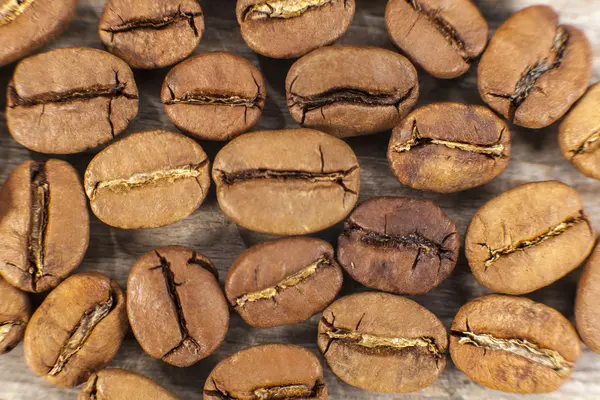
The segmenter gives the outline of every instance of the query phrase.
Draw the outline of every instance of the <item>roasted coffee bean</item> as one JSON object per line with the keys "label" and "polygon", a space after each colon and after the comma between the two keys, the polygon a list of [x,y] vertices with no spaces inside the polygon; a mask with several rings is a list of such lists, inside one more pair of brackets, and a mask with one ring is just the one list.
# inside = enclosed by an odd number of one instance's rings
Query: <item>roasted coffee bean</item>
{"label": "roasted coffee bean", "polygon": [[149,69],[165,67],[176,63],[184,59],[191,54],[200,42],[204,29],[204,17],[200,6],[197,0],[162,0],[158,2],[153,0],[109,0],[100,19],[99,28],[100,39],[109,51],[124,60],[132,67]]}
{"label": "roasted coffee bean", "polygon": [[27,327],[24,342],[25,360],[31,370],[51,383],[58,386],[73,387],[85,382],[93,373],[103,368],[110,362],[117,352],[128,328],[124,294],[118,284],[106,276],[96,272],[72,275],[49,294],[33,315]]}
{"label": "roasted coffee bean", "polygon": [[226,358],[215,367],[207,379],[204,388],[203,400],[234,400],[249,399],[282,400],[303,399],[326,400],[328,396],[323,375],[322,367],[319,361],[311,352],[300,346],[285,344],[267,344],[247,348]]}
{"label": "roasted coffee bean", "polygon": [[595,239],[595,234],[590,221],[584,211],[582,199],[574,189],[565,184],[555,181],[547,181],[524,184],[506,192],[488,202],[476,212],[467,231],[465,245],[468,262],[477,280],[483,285],[497,292],[512,294],[523,294],[531,292],[553,283],[577,267],[587,258],[593,247]]}
{"label": "roasted coffee bean", "polygon": [[191,139],[179,134],[165,131],[149,131],[134,134],[109,146],[95,157],[90,163],[86,171],[84,180],[85,190],[95,215],[106,224],[125,229],[151,228],[167,225],[185,218],[198,208],[207,195],[210,184],[209,161],[201,146]]}
{"label": "roasted coffee bean", "polygon": [[82,263],[89,241],[89,216],[85,197],[80,179],[74,168],[65,161],[52,159],[45,162],[25,161],[14,169],[0,192],[0,275],[11,284],[25,291],[34,292],[43,292],[55,287]]}
{"label": "roasted coffee bean", "polygon": [[302,126],[321,130],[341,138],[376,133],[391,129],[412,110],[419,96],[418,78],[415,68],[406,58],[392,51],[370,47],[334,46],[317,50],[299,60],[291,67],[286,79],[286,89],[287,103],[292,117]]}
{"label": "roasted coffee bean", "polygon": [[597,304],[600,304],[600,245],[598,245],[587,263],[578,286],[575,307],[575,316],[577,329],[585,344],[593,351],[600,353],[600,309]]}
{"label": "roasted coffee bean", "polygon": [[394,44],[432,75],[438,78],[455,78],[467,72],[473,60],[480,55],[486,46],[488,34],[488,27],[487,23],[475,5],[469,0],[442,1],[438,0],[390,0],[385,10],[385,21],[389,35]]}
{"label": "roasted coffee bean", "polygon": [[106,399],[115,400],[177,400],[177,397],[170,393],[155,382],[142,375],[132,372],[120,369],[114,369],[104,369],[91,376],[83,389],[78,396],[78,400],[102,400]]}
{"label": "roasted coffee bean", "polygon": [[6,117],[9,130],[15,140],[31,150],[43,153],[56,154],[77,153],[106,143],[122,132],[138,112],[138,92],[131,69],[124,61],[104,51],[88,48],[67,48],[54,50],[27,58],[19,63],[8,86]]}
{"label": "roasted coffee bean", "polygon": [[77,0],[4,0],[0,5],[0,60],[0,66],[6,65],[19,59],[40,48],[50,40],[59,35],[66,29],[74,16]]}
{"label": "roasted coffee bean", "polygon": [[360,171],[357,159],[350,147],[343,141],[321,132],[308,129],[260,131],[243,135],[230,142],[218,153],[214,163],[213,175],[217,188],[217,199],[223,212],[241,226],[255,231],[283,235],[307,234],[328,228],[345,218],[357,202],[360,183]]}
{"label": "roasted coffee bean", "polygon": [[446,364],[445,353],[448,343],[446,329],[433,313],[411,300],[389,294],[373,292],[350,295],[339,299],[326,309],[319,324],[318,346],[332,371],[341,379],[348,384],[372,391],[396,393],[416,391],[432,384],[444,369]]}
{"label": "roasted coffee bean", "polygon": [[459,310],[451,325],[450,352],[454,364],[472,380],[487,387],[508,392],[523,393],[546,393],[557,389],[568,379],[581,352],[579,339],[574,328],[564,316],[554,309],[526,298],[498,295],[488,295],[469,302]]}
{"label": "roasted coffee bean", "polygon": [[568,114],[560,126],[559,135],[559,142],[563,156],[577,168],[580,172],[589,177],[600,180],[600,115],[598,111],[600,108],[600,82],[590,88],[584,96]]}
{"label": "roasted coffee bean", "polygon": [[269,241],[252,247],[240,255],[231,267],[226,279],[225,290],[228,301],[247,323],[256,327],[270,327],[301,322],[308,319],[314,314],[321,311],[331,303],[341,288],[343,277],[342,271],[334,258],[334,250],[330,244],[319,239],[303,237],[297,237]]}
{"label": "roasted coffee bean", "polygon": [[491,111],[485,107],[455,103],[438,103],[422,107],[409,114],[393,131],[388,150],[388,158],[392,170],[400,182],[413,188],[444,193],[456,192],[472,188],[486,183],[498,176],[506,168],[510,154],[510,132],[506,124]]}
{"label": "roasted coffee bean", "polygon": [[453,221],[434,202],[398,197],[381,197],[368,200],[360,204],[347,220],[338,241],[338,259],[343,268],[356,280],[368,287],[400,294],[420,294],[428,292],[449,276],[456,265],[460,244],[460,236]]}
{"label": "roasted coffee bean", "polygon": [[542,128],[551,124],[562,117],[577,100],[584,94],[592,74],[592,50],[589,42],[583,33],[576,27],[558,24],[558,14],[549,6],[533,6],[520,11],[509,18],[495,33],[481,59],[478,69],[478,84],[481,97],[492,108],[515,124],[529,128]]}
{"label": "roasted coffee bean", "polygon": [[23,338],[27,324],[30,318],[31,312],[30,302],[28,296],[23,292],[12,286],[0,277],[0,355],[7,353],[14,349]]}
{"label": "roasted coffee bean", "polygon": [[141,256],[131,270],[127,286],[128,297],[127,304],[128,316],[132,330],[144,351],[154,358],[162,359],[166,363],[180,367],[190,366],[214,352],[223,342],[229,323],[229,308],[218,282],[217,271],[209,259],[193,250],[178,246],[171,246],[151,251]]}
{"label": "roasted coffee bean", "polygon": [[263,78],[259,70],[250,62],[244,58],[230,53],[220,52],[209,52],[198,55],[183,62],[172,69],[166,77],[162,87],[161,98],[167,116],[178,128],[197,138],[208,140],[228,140],[245,132],[255,125],[260,117],[266,101],[266,90]]}
{"label": "roasted coffee bean", "polygon": [[342,36],[351,24],[355,11],[355,0],[237,0],[236,13],[242,36],[247,45],[254,51],[267,57],[280,58],[290,58],[302,56],[317,48],[331,44]]}

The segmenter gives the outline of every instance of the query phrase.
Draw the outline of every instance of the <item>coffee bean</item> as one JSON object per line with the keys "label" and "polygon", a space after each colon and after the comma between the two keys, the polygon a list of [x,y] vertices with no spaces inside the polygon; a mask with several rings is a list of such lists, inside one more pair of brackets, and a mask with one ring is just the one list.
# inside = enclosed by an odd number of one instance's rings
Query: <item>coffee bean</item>
{"label": "coffee bean", "polygon": [[100,400],[104,399],[119,400],[177,400],[177,397],[170,393],[155,382],[142,375],[132,372],[120,369],[104,369],[92,375],[78,396],[78,400]]}
{"label": "coffee bean", "polygon": [[223,342],[229,323],[229,312],[227,303],[219,285],[216,269],[208,258],[192,250],[177,246],[171,246],[151,251],[141,256],[131,270],[127,286],[128,295],[127,308],[130,325],[138,341],[146,353],[167,363],[180,367],[190,366],[214,352]]}
{"label": "coffee bean", "polygon": [[558,24],[558,14],[549,6],[533,6],[520,11],[511,16],[495,33],[481,59],[478,69],[478,84],[481,97],[492,108],[515,124],[529,128],[543,128],[559,120],[585,92],[592,73],[592,50],[589,42],[583,33],[576,27]]}
{"label": "coffee bean", "polygon": [[243,135],[230,142],[216,156],[212,175],[217,187],[217,197],[220,207],[227,216],[245,228],[261,232],[284,235],[307,234],[325,229],[342,220],[353,208],[357,201],[360,183],[360,168],[352,149],[343,141],[321,132],[308,129],[260,131]]}
{"label": "coffee bean", "polygon": [[467,72],[473,60],[482,53],[487,43],[488,31],[488,25],[475,4],[468,0],[455,0],[451,2],[442,2],[434,0],[390,0],[385,10],[385,21],[388,33],[394,44],[432,75],[438,78],[455,78]]}
{"label": "coffee bean", "polygon": [[600,180],[600,136],[600,115],[597,113],[600,108],[600,84],[596,84],[590,88],[584,96],[567,115],[560,126],[559,135],[559,142],[563,156],[577,168],[580,172],[589,177]]}
{"label": "coffee bean", "polygon": [[400,294],[421,294],[430,291],[451,274],[457,262],[460,245],[460,236],[453,221],[434,202],[398,197],[380,197],[368,200],[360,204],[350,216],[344,226],[344,231],[340,236],[338,242],[338,259],[343,268],[357,281],[370,288]]}
{"label": "coffee bean", "polygon": [[558,389],[570,377],[575,361],[579,358],[581,351],[578,335],[567,319],[557,311],[545,305],[526,298],[498,295],[488,295],[469,302],[459,310],[451,325],[450,352],[454,365],[472,380],[487,387],[508,392],[523,393],[545,393]]}
{"label": "coffee bean", "polygon": [[50,40],[60,35],[67,27],[74,16],[77,0],[4,0],[0,6],[0,44],[0,67],[9,64],[29,54],[42,47]]}
{"label": "coffee bean", "polygon": [[237,0],[236,13],[242,36],[247,45],[254,51],[267,57],[280,58],[290,58],[302,56],[317,48],[331,44],[342,36],[351,24],[355,11],[355,0]]}
{"label": "coffee bean", "polygon": [[125,229],[151,228],[167,225],[185,218],[198,208],[207,195],[210,184],[209,161],[201,146],[191,139],[179,134],[165,131],[148,131],[134,134],[109,146],[95,157],[90,163],[85,173],[84,186],[94,214],[106,224]]}
{"label": "coffee bean", "polygon": [[577,296],[575,304],[575,316],[577,329],[585,344],[593,351],[600,353],[600,310],[597,305],[600,304],[600,244],[594,251],[591,257],[587,263],[577,289]]}
{"label": "coffee bean", "polygon": [[205,382],[203,400],[263,399],[281,400],[294,399],[305,399],[326,400],[328,396],[323,376],[323,372],[320,362],[311,352],[300,346],[285,344],[267,344],[247,348],[232,355],[220,362],[212,371]]}
{"label": "coffee bean", "polygon": [[270,241],[254,246],[242,253],[230,268],[226,279],[225,290],[228,301],[246,322],[253,326],[263,328],[298,323],[307,320],[314,314],[321,311],[331,303],[341,288],[343,277],[341,269],[334,259],[334,251],[330,244],[319,239],[302,237],[295,237]]}
{"label": "coffee bean", "polygon": [[42,292],[54,288],[74,270],[82,261],[89,243],[89,217],[85,197],[80,179],[74,168],[65,161],[52,159],[45,162],[25,161],[14,169],[0,192],[0,275],[10,283],[22,290],[32,292]]}
{"label": "coffee bean", "polygon": [[286,79],[286,89],[287,103],[292,117],[302,126],[321,130],[341,138],[377,133],[391,129],[412,110],[419,96],[418,78],[415,68],[406,58],[392,51],[370,47],[334,46],[317,50],[300,59],[291,67]]}
{"label": "coffee bean", "polygon": [[319,324],[318,346],[332,371],[341,379],[348,384],[372,391],[396,393],[416,391],[432,384],[444,369],[446,364],[445,353],[448,341],[446,329],[434,314],[411,300],[401,297],[382,293],[372,292],[351,295],[339,299],[326,309]]}
{"label": "coffee bean", "polygon": [[118,284],[106,276],[96,272],[75,274],[68,278],[49,294],[33,315],[27,327],[24,342],[25,361],[32,371],[56,386],[73,387],[85,382],[93,373],[103,368],[110,362],[117,352],[128,328],[124,294]]}
{"label": "coffee bean", "polygon": [[477,280],[483,285],[497,292],[512,294],[525,294],[549,285],[562,277],[580,265],[590,253],[596,237],[591,224],[583,209],[583,203],[578,193],[568,185],[555,181],[547,181],[524,184],[506,192],[491,200],[479,209],[474,216],[467,231],[465,245],[468,262]]}
{"label": "coffee bean", "polygon": [[457,192],[485,184],[503,172],[508,163],[510,152],[510,132],[506,124],[491,111],[485,107],[455,103],[438,103],[422,107],[409,114],[393,131],[388,150],[388,156],[390,167],[401,183],[416,189],[445,193]]}
{"label": "coffee bean", "polygon": [[23,338],[26,326],[30,318],[31,312],[30,302],[28,296],[23,292],[12,286],[2,278],[0,278],[0,315],[0,355],[7,353],[14,349]]}
{"label": "coffee bean", "polygon": [[109,0],[100,19],[99,28],[100,39],[109,51],[124,60],[132,67],[149,69],[165,67],[176,63],[184,59],[191,54],[200,42],[204,29],[204,18],[201,7],[196,0],[163,0],[159,2],[151,0]]}
{"label": "coffee bean", "polygon": [[19,63],[8,86],[6,116],[9,130],[15,140],[31,150],[43,153],[56,154],[77,153],[106,143],[122,132],[138,112],[138,93],[132,72],[128,65],[118,58],[104,51],[87,48],[67,48],[54,50],[27,58]]}
{"label": "coffee bean", "polygon": [[266,90],[263,78],[259,70],[250,62],[244,58],[230,53],[220,52],[209,52],[198,55],[183,62],[172,69],[166,77],[162,87],[161,98],[167,116],[178,128],[197,138],[208,140],[229,140],[245,132],[255,125],[260,117],[266,101]]}

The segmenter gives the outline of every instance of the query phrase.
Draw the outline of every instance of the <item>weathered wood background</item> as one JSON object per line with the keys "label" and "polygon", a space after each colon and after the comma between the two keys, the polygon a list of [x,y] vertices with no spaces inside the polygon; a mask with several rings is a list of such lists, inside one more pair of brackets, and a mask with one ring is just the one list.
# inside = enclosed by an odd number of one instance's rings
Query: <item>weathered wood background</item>
{"label": "weathered wood background", "polygon": [[[439,195],[411,190],[398,183],[389,170],[385,154],[390,133],[348,140],[359,158],[362,169],[361,201],[379,195],[402,195],[434,200],[454,219],[463,235],[472,215],[482,204],[506,190],[525,182],[557,179],[572,185],[581,193],[596,229],[600,230],[600,182],[585,178],[563,159],[559,151],[556,125],[540,131],[513,128],[513,152],[508,168],[501,176],[485,186],[454,195]],[[213,187],[207,201],[189,218],[162,229],[129,231],[110,228],[92,217],[90,247],[79,271],[101,271],[116,279],[124,288],[130,267],[141,254],[156,247],[172,244],[188,246],[208,255],[219,269],[222,284],[229,266],[244,249],[267,238],[238,227],[224,216],[218,208]],[[233,312],[229,332],[223,345],[214,355],[190,368],[178,369],[146,355],[130,333],[111,366],[139,372],[157,381],[183,400],[200,398],[205,378],[217,363],[231,353],[251,345],[273,342],[293,343],[307,347],[317,354],[316,339],[318,316],[302,324],[262,330],[250,328]],[[260,67],[268,83],[268,99],[263,116],[256,129],[276,129],[297,126],[289,115],[285,102],[284,80],[291,61],[272,60],[254,54],[242,41],[235,17],[235,0],[200,0],[206,16],[206,31],[197,52],[216,50],[229,51],[247,57]],[[538,3],[550,4],[560,11],[562,22],[573,24],[584,30],[595,49],[594,80],[600,79],[600,2],[596,0],[477,0],[478,5],[489,22],[492,33],[513,11]],[[386,395],[367,392],[345,385],[326,369],[326,379],[331,399],[510,399],[519,397],[486,389],[470,381],[450,363],[446,370],[434,385],[418,393],[406,395]],[[24,362],[22,345],[12,352],[0,357],[0,398],[7,400],[46,399],[75,399],[79,389],[62,389],[51,386],[28,370]],[[428,294],[414,297],[416,301],[433,311],[447,326],[462,303],[487,292],[473,279],[463,254],[452,277]],[[160,87],[168,69],[152,71],[136,71],[135,75],[140,91],[140,111],[126,133],[154,129],[176,130],[166,117],[159,99]],[[383,17],[387,0],[357,0],[357,12],[352,25],[340,43],[394,48],[386,34]],[[102,47],[97,32],[98,20],[105,4],[105,0],[80,0],[75,19],[65,34],[46,48],[77,46]],[[436,101],[453,101],[482,104],[476,88],[476,67],[462,78],[450,81],[435,80],[420,71],[421,105]],[[532,398],[563,398],[600,399],[600,356],[586,349],[576,366],[572,379],[556,393]],[[4,118],[5,98],[0,98],[0,183],[4,182],[12,169],[26,158],[43,159],[43,155],[32,153],[11,139]],[[535,293],[530,297],[556,308],[572,320],[574,294],[580,273],[578,269],[559,282]],[[93,154],[65,157],[82,175]],[[0,69],[0,87],[6,87],[14,68],[13,64]],[[341,229],[339,225],[318,235],[334,243]],[[212,159],[222,145],[213,143],[201,143]],[[343,294],[364,289],[347,278]],[[44,296],[35,296],[34,304],[39,304]]]}

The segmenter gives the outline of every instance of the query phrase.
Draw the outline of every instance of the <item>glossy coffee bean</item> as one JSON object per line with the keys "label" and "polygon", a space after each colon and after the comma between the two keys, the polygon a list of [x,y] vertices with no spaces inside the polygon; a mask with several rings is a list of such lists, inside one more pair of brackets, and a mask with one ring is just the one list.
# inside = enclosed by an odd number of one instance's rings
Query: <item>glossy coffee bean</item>
{"label": "glossy coffee bean", "polygon": [[26,327],[31,315],[31,308],[29,299],[27,294],[12,286],[0,277],[0,355],[7,353],[16,347],[23,339]]}
{"label": "glossy coffee bean", "polygon": [[78,396],[78,400],[101,400],[105,399],[116,400],[177,400],[177,397],[170,393],[155,382],[142,375],[132,372],[120,369],[115,369],[111,368],[101,370],[91,376]]}
{"label": "glossy coffee bean", "polygon": [[575,317],[577,330],[587,347],[600,354],[600,310],[597,305],[600,304],[600,246],[597,246],[587,263],[578,285],[575,307]]}

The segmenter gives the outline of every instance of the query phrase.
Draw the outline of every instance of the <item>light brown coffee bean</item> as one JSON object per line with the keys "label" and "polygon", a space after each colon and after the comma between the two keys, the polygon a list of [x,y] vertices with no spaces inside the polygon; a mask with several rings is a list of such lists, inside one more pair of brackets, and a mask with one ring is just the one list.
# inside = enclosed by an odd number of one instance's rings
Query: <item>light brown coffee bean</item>
{"label": "light brown coffee bean", "polygon": [[132,372],[120,369],[104,369],[92,375],[78,396],[78,400],[102,400],[106,399],[115,400],[177,400],[177,397],[170,393],[155,382],[142,375]]}
{"label": "light brown coffee bean", "polygon": [[588,347],[595,352],[600,353],[600,309],[597,304],[600,304],[600,245],[595,249],[587,263],[578,285],[575,306],[575,314],[576,326],[580,336]]}
{"label": "light brown coffee bean", "polygon": [[28,296],[23,292],[12,286],[0,277],[0,355],[10,352],[13,349],[22,341],[26,327],[31,315],[31,308]]}
{"label": "light brown coffee bean", "polygon": [[579,266],[591,252],[595,239],[595,234],[588,217],[584,212],[582,199],[576,191],[568,185],[555,181],[547,181],[524,184],[506,192],[488,202],[477,211],[470,224],[466,236],[465,248],[468,262],[478,282],[495,291],[510,294],[525,294],[551,284]]}

